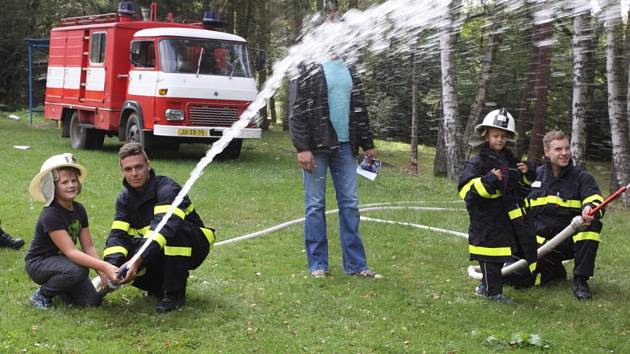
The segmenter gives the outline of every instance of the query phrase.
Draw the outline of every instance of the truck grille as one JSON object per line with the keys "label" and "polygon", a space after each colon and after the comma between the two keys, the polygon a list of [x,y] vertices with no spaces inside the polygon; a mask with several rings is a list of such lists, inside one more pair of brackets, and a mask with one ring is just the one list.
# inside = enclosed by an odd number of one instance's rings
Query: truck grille
{"label": "truck grille", "polygon": [[239,108],[225,107],[197,106],[189,106],[188,113],[190,124],[194,126],[213,126],[230,127],[239,117]]}

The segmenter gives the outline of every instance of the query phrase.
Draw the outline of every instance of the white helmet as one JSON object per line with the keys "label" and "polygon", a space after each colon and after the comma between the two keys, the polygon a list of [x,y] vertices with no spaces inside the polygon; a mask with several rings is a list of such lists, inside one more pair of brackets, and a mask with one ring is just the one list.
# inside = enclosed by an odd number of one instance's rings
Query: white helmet
{"label": "white helmet", "polygon": [[79,180],[82,184],[87,176],[87,170],[82,165],[78,164],[76,158],[70,153],[65,153],[63,154],[55,155],[47,159],[42,165],[40,171],[32,180],[29,186],[29,193],[34,200],[44,202],[45,206],[49,206],[54,198],[54,184],[52,170],[63,167],[72,167],[77,169],[80,171]]}
{"label": "white helmet", "polygon": [[505,108],[501,108],[490,112],[485,116],[481,124],[479,124],[475,127],[475,131],[480,135],[484,135],[485,128],[495,128],[500,129],[506,131],[513,137],[517,136],[515,129],[515,121],[513,117]]}

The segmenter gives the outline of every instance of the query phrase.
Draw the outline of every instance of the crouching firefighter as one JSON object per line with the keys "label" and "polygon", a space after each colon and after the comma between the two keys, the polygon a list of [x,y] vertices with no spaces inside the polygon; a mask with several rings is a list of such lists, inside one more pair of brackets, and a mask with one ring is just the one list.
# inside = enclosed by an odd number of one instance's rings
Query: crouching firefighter
{"label": "crouching firefighter", "polygon": [[538,286],[557,279],[566,280],[566,272],[562,263],[563,260],[574,259],[573,278],[573,292],[578,300],[590,300],[592,296],[587,280],[594,274],[595,260],[598,248],[602,226],[600,219],[604,212],[603,208],[592,216],[588,213],[604,201],[600,191],[594,179],[589,173],[574,166],[572,161],[569,138],[561,131],[554,130],[547,133],[543,139],[545,164],[539,167],[528,198],[528,221],[535,229],[537,242],[541,246],[569,225],[574,217],[580,215],[582,219],[583,228],[540,259],[538,268],[535,274],[535,281]]}
{"label": "crouching firefighter", "polygon": [[166,176],[156,176],[141,145],[137,143],[127,143],[119,150],[119,161],[124,179],[123,183],[124,187],[116,202],[116,214],[106,245],[104,256],[105,261],[128,270],[123,279],[119,279],[118,283],[123,284],[133,281],[132,285],[147,292],[159,300],[155,309],[159,312],[168,312],[183,306],[186,300],[185,295],[189,270],[195,269],[205,260],[215,241],[214,230],[205,227],[187,195],[170,218],[141,255],[134,261],[133,257],[160,222],[182,188],[175,182]]}
{"label": "crouching firefighter", "polygon": [[470,219],[469,234],[469,249],[470,259],[479,261],[483,277],[481,283],[475,290],[475,294],[504,303],[511,304],[512,300],[502,294],[503,278],[501,272],[503,265],[524,257],[535,268],[536,248],[533,235],[524,220],[523,204],[535,171],[535,167],[518,161],[506,146],[508,139],[512,139],[516,136],[514,119],[504,108],[488,113],[481,124],[475,127],[477,135],[471,138],[470,145],[477,145],[476,140],[482,145],[478,154],[470,159],[466,164],[458,184],[459,196],[465,200]]}

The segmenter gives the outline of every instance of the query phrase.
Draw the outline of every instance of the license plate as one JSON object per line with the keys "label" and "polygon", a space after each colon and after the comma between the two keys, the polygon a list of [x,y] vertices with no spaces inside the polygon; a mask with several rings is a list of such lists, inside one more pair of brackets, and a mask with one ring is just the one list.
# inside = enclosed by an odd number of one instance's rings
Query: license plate
{"label": "license plate", "polygon": [[185,128],[187,129],[182,128],[177,130],[177,135],[180,136],[208,136],[208,134],[207,130],[197,129],[193,129]]}

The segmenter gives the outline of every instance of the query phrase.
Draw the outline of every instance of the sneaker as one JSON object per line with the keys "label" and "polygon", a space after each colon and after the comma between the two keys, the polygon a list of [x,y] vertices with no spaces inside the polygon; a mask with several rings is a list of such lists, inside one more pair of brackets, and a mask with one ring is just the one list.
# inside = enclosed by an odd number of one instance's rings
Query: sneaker
{"label": "sneaker", "polygon": [[52,299],[41,294],[41,290],[39,287],[31,297],[29,301],[35,308],[42,309],[54,308],[54,304],[52,303]]}
{"label": "sneaker", "polygon": [[367,269],[360,272],[352,274],[354,276],[360,277],[363,278],[380,279],[384,277],[383,276],[369,269]]}
{"label": "sneaker", "polygon": [[573,280],[573,292],[576,298],[580,301],[590,301],[592,298],[592,294],[589,287],[587,283],[587,278],[583,277],[576,276]]}
{"label": "sneaker", "polygon": [[25,242],[20,238],[15,238],[11,236],[5,232],[0,227],[0,247],[6,247],[11,248],[17,250],[24,246]]}
{"label": "sneaker", "polygon": [[491,296],[487,296],[487,299],[498,302],[502,304],[509,305],[515,305],[515,302],[510,298],[502,294],[496,294],[498,295]]}
{"label": "sneaker", "polygon": [[326,278],[326,271],[322,269],[318,269],[311,272],[311,276],[315,277],[316,278]]}
{"label": "sneaker", "polygon": [[163,313],[172,311],[182,307],[186,302],[185,293],[183,292],[174,293],[164,292],[164,294],[158,302],[156,306],[156,311],[159,313]]}
{"label": "sneaker", "polygon": [[475,289],[474,294],[477,296],[487,296],[487,288],[486,284],[482,283],[480,283]]}

